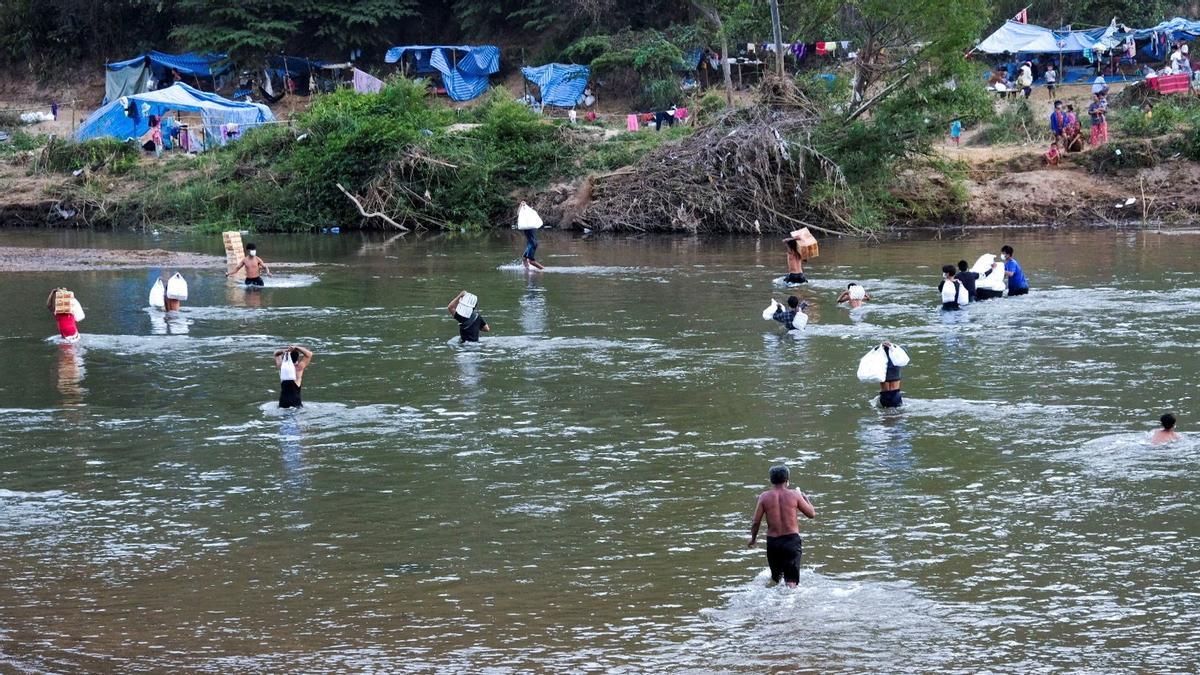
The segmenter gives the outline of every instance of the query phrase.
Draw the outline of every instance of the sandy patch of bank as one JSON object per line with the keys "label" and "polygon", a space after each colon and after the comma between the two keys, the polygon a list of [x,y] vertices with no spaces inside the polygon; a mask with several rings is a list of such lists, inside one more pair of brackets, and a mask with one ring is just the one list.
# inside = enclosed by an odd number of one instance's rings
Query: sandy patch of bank
{"label": "sandy patch of bank", "polygon": [[172,252],[159,249],[137,250],[16,247],[0,247],[0,272],[84,271],[89,270],[111,270],[168,267],[174,269],[203,268],[224,269],[225,257],[182,252]]}

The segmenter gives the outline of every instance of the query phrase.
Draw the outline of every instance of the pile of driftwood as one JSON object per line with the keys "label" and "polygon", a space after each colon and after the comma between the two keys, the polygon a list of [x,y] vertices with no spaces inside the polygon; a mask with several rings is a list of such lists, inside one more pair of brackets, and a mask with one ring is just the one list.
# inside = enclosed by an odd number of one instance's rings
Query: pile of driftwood
{"label": "pile of driftwood", "polygon": [[802,226],[824,229],[813,223],[832,221],[830,210],[840,208],[835,200],[823,199],[819,211],[809,203],[808,190],[819,181],[829,185],[833,194],[841,192],[845,184],[838,166],[811,146],[809,139],[819,115],[794,87],[764,83],[762,105],[731,111],[709,126],[676,143],[665,144],[649,153],[632,166],[588,178],[561,207],[562,223],[599,231],[614,230],[711,232],[788,232]]}

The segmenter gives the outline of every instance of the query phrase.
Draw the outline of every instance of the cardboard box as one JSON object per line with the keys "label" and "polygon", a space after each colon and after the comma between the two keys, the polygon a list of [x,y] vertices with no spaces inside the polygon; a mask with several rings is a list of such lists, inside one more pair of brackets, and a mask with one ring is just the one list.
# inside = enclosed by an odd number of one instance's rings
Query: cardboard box
{"label": "cardboard box", "polygon": [[58,289],[55,296],[54,311],[55,315],[72,314],[72,301],[74,297],[71,291],[64,289]]}

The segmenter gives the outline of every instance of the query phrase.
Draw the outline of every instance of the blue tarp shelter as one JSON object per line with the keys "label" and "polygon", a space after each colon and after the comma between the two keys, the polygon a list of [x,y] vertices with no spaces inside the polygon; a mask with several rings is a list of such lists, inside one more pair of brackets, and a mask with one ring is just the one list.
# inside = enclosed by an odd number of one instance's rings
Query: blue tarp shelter
{"label": "blue tarp shelter", "polygon": [[488,90],[488,77],[499,71],[500,51],[494,46],[464,46],[443,45],[437,46],[412,45],[391,47],[385,55],[385,63],[397,63],[407,55],[414,60],[416,74],[440,73],[444,86],[450,98],[456,101],[472,100]]}
{"label": "blue tarp shelter", "polygon": [[232,68],[224,54],[202,54],[188,53],[175,55],[152,51],[128,60],[106,64],[106,103],[122,96],[144,93],[150,89],[149,81],[161,82],[168,78],[172,71],[177,71],[184,80],[193,83],[208,82],[215,87],[215,79]]}
{"label": "blue tarp shelter", "polygon": [[[239,131],[275,121],[274,115],[266,105],[227,100],[214,93],[204,92],[182,83],[177,83],[165,89],[119,98],[101,107],[82,123],[75,136],[80,141],[98,137],[138,138],[149,129],[148,115],[161,117],[172,111],[200,114],[204,131],[203,143],[205,148],[226,144],[227,140],[222,128],[226,124],[236,124]],[[131,102],[138,108],[137,121],[127,115],[126,108]]]}
{"label": "blue tarp shelter", "polygon": [[1191,40],[1200,35],[1200,21],[1192,21],[1180,17],[1176,17],[1150,28],[1134,30],[1132,34],[1135,39],[1149,39],[1156,33],[1170,33],[1169,40]]}
{"label": "blue tarp shelter", "polygon": [[535,67],[523,67],[521,70],[524,78],[540,88],[542,104],[564,107],[574,107],[587,86],[591,68],[579,65],[552,63]]}
{"label": "blue tarp shelter", "polygon": [[977,45],[973,51],[977,51],[990,54],[1000,54],[1004,53],[1041,54],[1078,53],[1097,47],[1105,30],[1091,31],[1054,31],[1048,28],[1008,20],[1004,25]]}

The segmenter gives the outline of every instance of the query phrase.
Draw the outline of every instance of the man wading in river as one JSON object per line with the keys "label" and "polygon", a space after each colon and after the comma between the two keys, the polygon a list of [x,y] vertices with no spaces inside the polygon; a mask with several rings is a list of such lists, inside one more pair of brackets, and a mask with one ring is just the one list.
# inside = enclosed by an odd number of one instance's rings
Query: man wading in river
{"label": "man wading in river", "polygon": [[789,470],[784,464],[770,468],[769,477],[773,488],[762,493],[758,499],[752,525],[748,548],[754,548],[763,516],[767,518],[767,557],[772,579],[770,586],[776,586],[782,577],[789,588],[795,588],[799,581],[799,569],[802,553],[802,545],[798,527],[798,511],[810,519],[815,518],[815,509],[803,493],[789,487]]}
{"label": "man wading in river", "polygon": [[255,245],[251,243],[246,246],[246,255],[232,271],[226,274],[227,279],[243,268],[247,271],[244,283],[246,287],[263,287],[264,283],[261,277],[261,272],[265,271],[268,276],[273,276],[268,266],[265,261],[256,255],[257,251]]}

